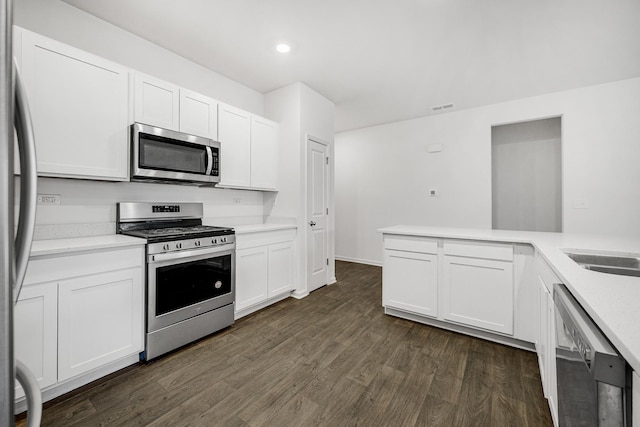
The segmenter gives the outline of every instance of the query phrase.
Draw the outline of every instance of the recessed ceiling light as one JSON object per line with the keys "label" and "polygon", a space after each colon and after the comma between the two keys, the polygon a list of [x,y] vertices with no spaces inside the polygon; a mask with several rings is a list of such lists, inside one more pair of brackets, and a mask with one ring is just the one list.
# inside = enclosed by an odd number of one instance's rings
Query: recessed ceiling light
{"label": "recessed ceiling light", "polygon": [[290,45],[289,45],[285,43],[281,43],[276,46],[276,50],[281,53],[288,53],[291,49]]}

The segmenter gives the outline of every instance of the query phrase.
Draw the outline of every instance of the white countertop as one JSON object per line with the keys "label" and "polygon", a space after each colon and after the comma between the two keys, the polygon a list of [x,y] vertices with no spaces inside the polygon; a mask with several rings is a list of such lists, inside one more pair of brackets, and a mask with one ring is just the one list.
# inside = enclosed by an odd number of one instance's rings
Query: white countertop
{"label": "white countertop", "polygon": [[297,229],[297,225],[293,224],[265,223],[261,223],[259,224],[249,224],[245,225],[233,226],[236,234],[242,234],[259,232],[279,230],[292,229]]}
{"label": "white countertop", "polygon": [[608,274],[590,271],[580,267],[563,253],[561,249],[570,249],[600,253],[611,252],[640,255],[640,239],[554,233],[431,227],[398,225],[377,230],[384,234],[393,234],[417,236],[531,244],[537,249],[587,312],[636,372],[640,372],[640,278]]}
{"label": "white countertop", "polygon": [[84,251],[104,249],[140,245],[145,245],[147,240],[139,238],[117,234],[107,235],[59,239],[41,240],[33,241],[31,251],[31,257],[36,257],[57,254],[61,254]]}

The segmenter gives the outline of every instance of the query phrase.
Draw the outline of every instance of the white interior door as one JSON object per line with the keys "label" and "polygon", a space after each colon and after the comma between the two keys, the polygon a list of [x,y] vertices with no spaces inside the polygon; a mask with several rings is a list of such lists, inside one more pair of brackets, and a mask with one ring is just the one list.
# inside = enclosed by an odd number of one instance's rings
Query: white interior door
{"label": "white interior door", "polygon": [[320,143],[311,139],[307,139],[307,258],[308,286],[310,292],[328,283],[328,250],[327,240],[328,196],[328,145]]}

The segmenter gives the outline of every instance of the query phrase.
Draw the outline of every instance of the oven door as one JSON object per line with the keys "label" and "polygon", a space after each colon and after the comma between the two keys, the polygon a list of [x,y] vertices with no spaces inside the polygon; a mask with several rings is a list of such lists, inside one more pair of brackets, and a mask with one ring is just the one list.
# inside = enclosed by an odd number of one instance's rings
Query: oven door
{"label": "oven door", "polygon": [[235,298],[235,250],[227,248],[210,248],[184,251],[172,253],[148,256],[147,299],[147,332],[152,332],[217,308],[233,303]]}

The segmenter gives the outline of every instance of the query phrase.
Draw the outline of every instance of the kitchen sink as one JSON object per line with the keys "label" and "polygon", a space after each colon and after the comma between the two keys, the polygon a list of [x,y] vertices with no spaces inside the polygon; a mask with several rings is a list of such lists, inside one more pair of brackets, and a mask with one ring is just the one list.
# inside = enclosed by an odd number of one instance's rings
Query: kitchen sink
{"label": "kitchen sink", "polygon": [[640,277],[640,257],[625,255],[582,253],[578,253],[563,251],[566,255],[583,268],[594,271],[611,274],[631,276]]}

